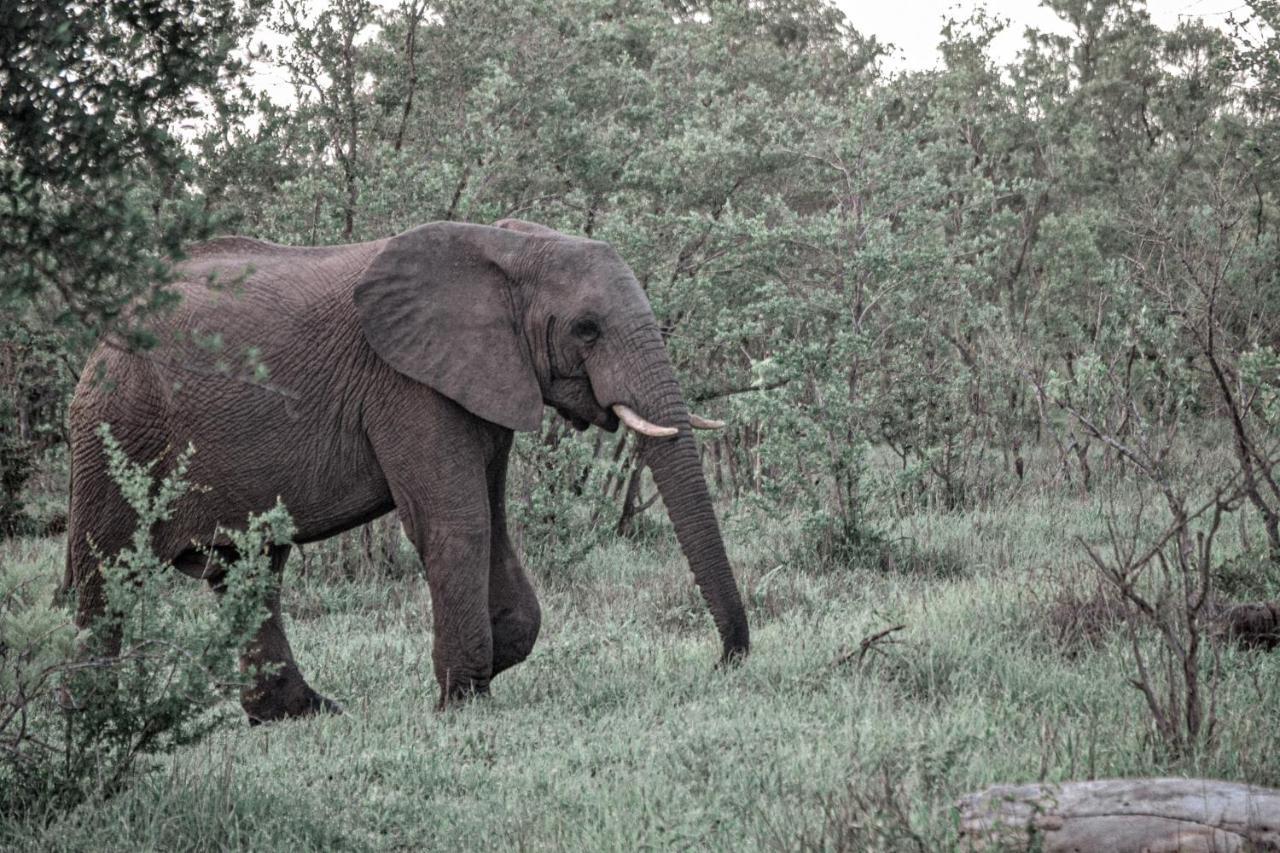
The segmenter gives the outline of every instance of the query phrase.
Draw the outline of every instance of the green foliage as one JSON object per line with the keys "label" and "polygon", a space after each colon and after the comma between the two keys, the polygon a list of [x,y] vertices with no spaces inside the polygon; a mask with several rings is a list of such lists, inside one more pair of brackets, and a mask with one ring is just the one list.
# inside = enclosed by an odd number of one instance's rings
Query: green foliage
{"label": "green foliage", "polygon": [[238,558],[228,559],[226,549],[208,556],[226,572],[218,603],[195,603],[183,579],[152,550],[153,529],[166,521],[192,486],[184,479],[191,450],[179,455],[168,473],[157,477],[156,462],[141,464],[129,460],[104,424],[101,431],[111,475],[139,519],[130,545],[103,562],[106,611],[77,642],[64,611],[49,606],[48,565],[6,563],[0,583],[0,778],[3,782],[0,813],[28,813],[67,807],[88,796],[114,794],[144,758],[196,741],[221,724],[224,716],[210,711],[254,675],[238,671],[237,655],[267,615],[264,600],[274,579],[270,570],[269,545],[288,543],[294,528],[283,505],[249,519],[244,530],[219,531]]}
{"label": "green foliage", "polygon": [[[187,117],[214,70],[232,81],[243,68],[226,57],[258,8],[211,0],[204,18],[160,5],[157,22],[142,22],[121,2],[95,15],[17,7],[13,38],[55,47],[45,58],[96,70],[99,55],[132,56],[167,26],[181,35],[156,80],[127,61],[104,76],[103,91],[120,102],[147,92],[155,103],[103,131],[100,158],[56,164],[55,175],[131,175],[138,226],[102,226],[117,249],[78,241],[76,252],[97,254],[95,269],[135,284],[80,288],[119,301],[164,273],[115,236],[189,221],[174,211],[198,187],[199,217],[230,221],[255,236],[303,244],[374,238],[422,221],[520,216],[615,242],[647,288],[686,387],[736,424],[723,445],[735,491],[835,507],[845,527],[856,515],[858,458],[868,444],[888,446],[906,475],[894,505],[937,502],[955,508],[993,500],[996,459],[1022,479],[1025,434],[1053,440],[1061,473],[1086,488],[1099,443],[1047,410],[1035,387],[1095,365],[1134,364],[1141,393],[1172,393],[1195,417],[1212,416],[1211,390],[1185,336],[1169,335],[1168,318],[1198,281],[1221,267],[1227,320],[1232,349],[1275,345],[1264,306],[1276,301],[1277,202],[1262,139],[1274,129],[1274,3],[1257,0],[1229,34],[1190,21],[1163,32],[1137,0],[1054,2],[1066,34],[1029,32],[1023,54],[1001,69],[989,49],[1005,23],[980,11],[945,25],[939,72],[887,75],[877,66],[884,47],[856,32],[824,1],[674,4],[650,0],[506,0],[498,6],[446,1],[381,8],[359,0],[283,4],[270,20],[283,42],[273,52],[295,89],[291,104],[216,96],[209,122],[189,147],[196,169],[187,170],[162,118]],[[104,118],[80,105],[82,92],[50,89],[26,71],[16,92],[62,121],[14,131],[12,152],[29,152]],[[590,436],[561,441],[549,431],[540,438],[567,470],[587,446],[607,454]],[[160,183],[134,180],[126,162],[154,157],[182,175]],[[1200,260],[1187,277],[1171,259],[1172,233]],[[33,242],[13,269],[35,282]],[[601,516],[588,488],[578,514]],[[105,217],[78,207],[73,221],[103,223]],[[158,241],[175,254],[178,235]]]}
{"label": "green foliage", "polygon": [[49,466],[52,450],[64,442],[66,407],[74,378],[58,335],[32,328],[23,322],[7,323],[0,317],[0,476],[0,538],[18,533],[34,532],[38,521],[27,511],[25,489],[36,468]]}
{"label": "green foliage", "polygon": [[[618,524],[618,511],[610,498],[625,489],[635,470],[633,443],[624,433],[616,437],[598,433],[590,443],[573,432],[554,415],[548,415],[547,439],[532,435],[517,435],[512,451],[508,475],[507,508],[512,535],[531,567],[538,571],[552,573],[580,564],[585,554],[613,536]],[[613,447],[612,454],[601,451],[605,445]]]}
{"label": "green foliage", "polygon": [[0,351],[0,537],[32,525],[22,511],[22,492],[30,472],[60,440],[63,409],[88,344],[103,334],[115,334],[121,346],[148,347],[147,316],[173,304],[164,291],[171,259],[181,257],[184,243],[207,236],[216,219],[192,182],[192,161],[181,139],[193,123],[210,114],[229,120],[242,112],[244,63],[233,55],[239,41],[253,26],[263,0],[112,0],[108,2],[56,4],[19,0],[0,7],[0,340],[13,342]]}
{"label": "green foliage", "polygon": [[1226,63],[1247,75],[1251,84],[1243,93],[1252,108],[1254,120],[1247,123],[1253,141],[1248,151],[1259,170],[1259,178],[1272,186],[1280,173],[1280,64],[1280,3],[1275,0],[1247,0],[1241,8],[1233,11],[1228,18],[1236,46],[1225,58]]}
{"label": "green foliage", "polygon": [[37,739],[42,715],[50,715],[49,697],[73,655],[76,632],[65,611],[53,605],[57,574],[51,561],[0,560],[0,781],[4,782],[4,794],[0,801],[0,813],[9,811],[20,798],[18,788],[24,784],[42,784],[41,771],[51,769]]}
{"label": "green foliage", "polygon": [[129,299],[165,280],[163,255],[179,256],[182,242],[202,232],[204,215],[184,185],[188,164],[175,134],[180,123],[228,104],[222,91],[244,69],[228,56],[254,18],[255,3],[237,0],[143,3],[121,2],[57,5],[29,2],[7,3],[0,17],[0,47],[5,83],[0,101],[0,124],[5,132],[0,155],[0,258],[0,306],[15,311],[27,300],[56,306],[48,319],[63,325],[77,321],[91,337],[113,322]]}

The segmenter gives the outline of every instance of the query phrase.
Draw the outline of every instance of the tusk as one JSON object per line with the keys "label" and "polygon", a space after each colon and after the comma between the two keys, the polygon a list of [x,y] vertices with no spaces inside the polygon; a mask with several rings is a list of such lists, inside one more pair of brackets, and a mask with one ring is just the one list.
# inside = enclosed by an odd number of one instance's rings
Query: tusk
{"label": "tusk", "polygon": [[678,430],[672,427],[662,427],[651,423],[643,418],[632,409],[622,404],[614,404],[611,408],[625,425],[631,429],[643,435],[656,438],[670,437],[676,435]]}
{"label": "tusk", "polygon": [[708,430],[716,430],[723,429],[726,424],[724,420],[709,419],[693,413],[689,414],[691,426],[695,429]]}

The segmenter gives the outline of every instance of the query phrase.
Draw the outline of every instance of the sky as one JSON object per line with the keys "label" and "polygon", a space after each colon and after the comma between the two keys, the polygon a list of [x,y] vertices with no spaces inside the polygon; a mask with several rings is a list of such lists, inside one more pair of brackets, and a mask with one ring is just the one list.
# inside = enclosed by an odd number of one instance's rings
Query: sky
{"label": "sky", "polygon": [[[927,70],[941,63],[936,47],[943,22],[948,16],[963,20],[980,4],[997,17],[1008,19],[1010,23],[993,44],[993,57],[1001,64],[1012,61],[1023,45],[1023,32],[1028,27],[1066,33],[1067,29],[1053,13],[1040,6],[1039,0],[972,0],[961,2],[955,0],[834,0],[856,30],[895,46],[895,53],[882,64],[888,70]],[[1244,0],[1147,0],[1147,8],[1156,24],[1165,29],[1174,29],[1182,18],[1199,18],[1215,26],[1225,27],[1228,14],[1244,15],[1247,11]],[[293,100],[287,73],[276,65],[260,65],[253,75],[256,88],[268,92],[276,102],[289,102]],[[263,25],[254,40],[279,45],[282,39]],[[390,8],[396,5],[395,0],[376,0],[380,5]]]}
{"label": "sky", "polygon": [[[964,20],[978,3],[952,0],[900,0],[886,3],[881,0],[835,0],[856,30],[897,46],[898,52],[885,66],[891,69],[926,70],[941,62],[936,46],[944,19],[949,16]],[[1057,17],[1034,0],[986,0],[981,4],[992,14],[1012,22],[993,45],[994,58],[1000,61],[1012,60],[1023,44],[1022,35],[1027,26],[1056,33],[1066,31]],[[1148,0],[1147,7],[1155,23],[1163,29],[1173,29],[1183,17],[1199,18],[1216,26],[1224,26],[1228,14],[1234,12],[1241,17],[1247,10],[1242,0]]]}

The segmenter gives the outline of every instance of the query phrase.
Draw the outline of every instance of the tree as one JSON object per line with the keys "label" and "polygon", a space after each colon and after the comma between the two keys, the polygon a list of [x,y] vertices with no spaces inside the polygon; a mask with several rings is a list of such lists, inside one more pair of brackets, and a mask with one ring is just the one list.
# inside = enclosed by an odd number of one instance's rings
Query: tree
{"label": "tree", "polygon": [[0,193],[0,300],[9,316],[23,305],[51,300],[58,306],[48,318],[61,324],[76,323],[92,334],[117,318],[126,302],[163,276],[163,256],[179,254],[182,240],[200,233],[203,222],[188,204],[187,155],[175,134],[210,106],[222,110],[244,64],[231,54],[254,20],[262,0],[199,0],[195,2],[114,0],[95,4],[8,3],[0,11]]}
{"label": "tree", "polygon": [[[291,39],[281,55],[284,66],[289,70],[303,120],[310,126],[316,118],[324,133],[324,152],[332,155],[340,170],[342,226],[339,237],[350,242],[354,231],[362,175],[362,126],[368,102],[360,88],[362,48],[355,42],[375,21],[375,7],[367,0],[335,0],[314,13],[302,2],[286,2],[275,25],[277,31]],[[316,242],[314,226],[310,242]]]}
{"label": "tree", "polygon": [[[224,114],[236,98],[244,64],[233,55],[237,42],[248,32],[265,0],[112,0],[108,2],[57,4],[20,0],[0,6],[0,338],[14,342],[0,378],[0,478],[1,528],[13,528],[20,493],[34,454],[49,446],[46,435],[33,437],[29,418],[34,393],[55,423],[78,370],[78,351],[107,330],[119,335],[123,345],[146,346],[145,315],[165,305],[162,289],[169,259],[180,257],[182,242],[208,233],[209,218],[190,185],[190,163],[179,137],[183,127],[210,109]],[[44,389],[15,388],[10,380],[38,369]],[[138,300],[134,323],[121,323],[125,306]]]}

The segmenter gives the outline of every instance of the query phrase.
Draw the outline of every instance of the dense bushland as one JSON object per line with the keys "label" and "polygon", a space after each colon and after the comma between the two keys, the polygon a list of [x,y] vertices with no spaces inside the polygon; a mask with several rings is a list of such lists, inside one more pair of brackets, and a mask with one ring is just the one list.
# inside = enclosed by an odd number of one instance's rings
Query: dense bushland
{"label": "dense bushland", "polygon": [[[734,424],[708,451],[708,466],[730,494],[807,505],[833,542],[865,527],[859,481],[868,445],[889,448],[902,463],[902,502],[970,506],[993,498],[989,460],[1024,478],[1032,445],[1047,443],[1064,482],[1087,493],[1096,467],[1117,464],[1118,449],[1098,432],[1131,429],[1125,402],[1175,407],[1174,418],[1232,430],[1243,467],[1267,466],[1276,374],[1277,266],[1275,4],[1253,2],[1224,31],[1193,20],[1162,32],[1135,1],[1051,0],[1071,35],[1030,32],[1018,60],[1000,68],[987,50],[1003,23],[978,11],[943,30],[937,71],[891,74],[879,70],[884,47],[852,30],[824,3],[502,2],[491,4],[408,2],[391,10],[360,0],[327,4],[287,3],[272,11],[214,2],[202,17],[172,11],[175,80],[130,76],[115,63],[100,88],[51,87],[27,64],[49,42],[64,51],[41,61],[89,63],[160,37],[123,5],[100,20],[17,8],[11,39],[26,62],[6,103],[6,329],[3,424],[6,529],[32,527],[21,507],[24,480],[59,452],[62,401],[79,365],[71,331],[110,329],[121,303],[163,279],[162,258],[181,253],[179,241],[215,228],[301,245],[376,238],[426,220],[522,217],[614,242],[645,284],[692,399]],[[629,446],[591,433],[577,437],[552,416],[521,452],[531,474],[519,487],[538,541],[579,520],[627,529],[646,499]],[[86,176],[130,189],[113,207],[127,232],[81,205]],[[287,75],[292,89],[253,100],[235,86],[253,62]],[[1270,548],[1280,547],[1278,499],[1264,478],[1248,490]],[[83,104],[94,97],[132,98],[148,110],[113,124]],[[241,58],[226,52],[260,16],[278,43]],[[36,160],[82,131],[100,148],[38,168]],[[1100,370],[1118,378],[1119,396],[1095,393]],[[115,332],[145,347],[145,327]]]}

